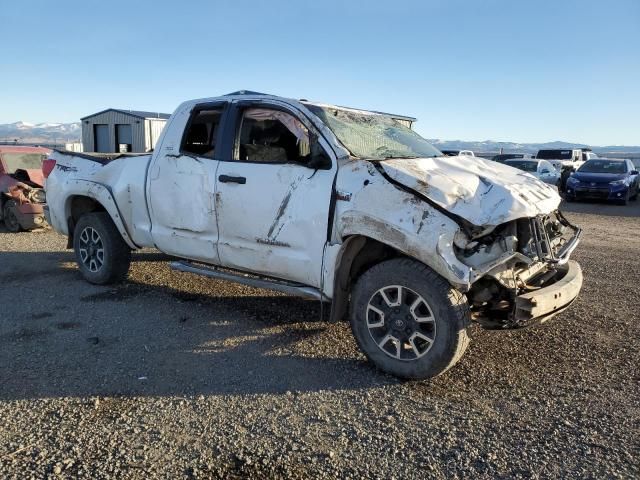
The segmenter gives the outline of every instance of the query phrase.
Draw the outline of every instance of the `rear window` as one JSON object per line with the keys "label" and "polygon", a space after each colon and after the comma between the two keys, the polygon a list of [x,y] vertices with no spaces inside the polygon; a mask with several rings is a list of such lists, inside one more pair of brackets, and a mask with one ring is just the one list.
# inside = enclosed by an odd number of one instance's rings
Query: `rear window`
{"label": "rear window", "polygon": [[572,150],[541,150],[537,153],[536,158],[541,159],[547,159],[545,160],[554,159],[567,160],[572,158]]}
{"label": "rear window", "polygon": [[537,162],[530,161],[508,160],[504,163],[507,165],[528,172],[537,172]]}
{"label": "rear window", "polygon": [[582,165],[578,170],[578,172],[587,173],[603,173],[622,174],[627,172],[626,166],[625,162],[621,161],[595,160],[589,160]]}
{"label": "rear window", "polygon": [[3,153],[2,158],[7,168],[7,173],[12,174],[19,169],[40,169],[45,156],[45,155],[37,153]]}

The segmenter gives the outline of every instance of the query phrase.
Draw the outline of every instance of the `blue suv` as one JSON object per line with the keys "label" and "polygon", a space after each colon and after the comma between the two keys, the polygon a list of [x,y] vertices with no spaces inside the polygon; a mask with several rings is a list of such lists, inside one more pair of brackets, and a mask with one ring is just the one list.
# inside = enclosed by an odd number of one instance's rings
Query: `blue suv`
{"label": "blue suv", "polygon": [[579,169],[567,179],[565,197],[567,201],[582,199],[597,199],[613,201],[626,205],[628,201],[637,199],[640,189],[640,174],[630,159],[609,159],[599,158],[586,161]]}

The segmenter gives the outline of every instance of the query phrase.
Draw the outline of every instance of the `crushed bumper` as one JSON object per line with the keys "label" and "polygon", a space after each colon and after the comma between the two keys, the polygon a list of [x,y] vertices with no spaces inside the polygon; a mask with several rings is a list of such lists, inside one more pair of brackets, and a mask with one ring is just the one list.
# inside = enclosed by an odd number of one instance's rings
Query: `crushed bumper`
{"label": "crushed bumper", "polygon": [[558,273],[553,283],[536,291],[516,296],[514,319],[517,323],[526,324],[533,322],[544,322],[565,309],[574,301],[580,292],[583,280],[582,270],[577,262],[570,260],[558,268]]}

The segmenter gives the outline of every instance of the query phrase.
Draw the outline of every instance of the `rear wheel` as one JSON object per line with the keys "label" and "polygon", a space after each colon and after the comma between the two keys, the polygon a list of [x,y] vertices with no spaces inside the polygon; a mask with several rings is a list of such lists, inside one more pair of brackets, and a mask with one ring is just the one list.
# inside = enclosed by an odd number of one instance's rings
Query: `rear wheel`
{"label": "rear wheel", "polygon": [[118,282],[124,280],[128,273],[131,257],[131,251],[109,216],[106,212],[95,212],[83,215],[79,220],[74,231],[74,249],[77,263],[84,278],[91,283],[103,285]]}
{"label": "rear wheel", "polygon": [[353,291],[350,317],[352,330],[358,344],[369,360],[381,370],[403,378],[422,379],[437,376],[453,366],[462,356],[469,342],[467,331],[469,324],[469,311],[466,298],[432,270],[421,263],[408,259],[393,259],[378,264],[363,274],[357,282]]}
{"label": "rear wheel", "polygon": [[16,212],[17,204],[15,200],[9,200],[5,202],[3,209],[3,217],[5,226],[9,231],[14,233],[18,232],[22,229],[17,216]]}

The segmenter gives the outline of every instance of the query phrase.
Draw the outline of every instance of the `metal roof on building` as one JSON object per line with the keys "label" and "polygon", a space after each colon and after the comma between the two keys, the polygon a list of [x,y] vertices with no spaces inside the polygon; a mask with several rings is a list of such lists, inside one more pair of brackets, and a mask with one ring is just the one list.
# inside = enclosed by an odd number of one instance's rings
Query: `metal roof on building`
{"label": "metal roof on building", "polygon": [[121,109],[109,108],[104,110],[81,118],[80,120],[84,120],[107,112],[113,111],[129,115],[143,119],[168,119],[171,114],[155,112],[141,111]]}

